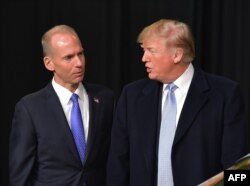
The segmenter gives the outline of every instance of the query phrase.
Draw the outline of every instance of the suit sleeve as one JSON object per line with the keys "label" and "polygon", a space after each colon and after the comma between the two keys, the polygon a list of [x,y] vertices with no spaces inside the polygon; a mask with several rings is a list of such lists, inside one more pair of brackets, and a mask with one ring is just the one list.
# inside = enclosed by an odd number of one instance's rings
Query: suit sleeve
{"label": "suit sleeve", "polygon": [[235,85],[232,91],[229,91],[229,97],[227,97],[225,105],[224,122],[224,126],[222,144],[222,159],[223,165],[225,169],[228,168],[234,164],[236,160],[242,157],[248,153],[249,151],[247,133],[247,129],[243,99],[239,86],[240,85]]}
{"label": "suit sleeve", "polygon": [[30,186],[29,179],[31,176],[32,169],[34,165],[36,145],[35,134],[32,124],[31,114],[25,105],[23,101],[16,104],[16,106],[12,123],[12,127],[10,135],[9,154],[9,171],[10,185],[17,186]]}
{"label": "suit sleeve", "polygon": [[129,142],[127,120],[126,114],[127,116],[126,92],[127,91],[123,90],[117,104],[112,131],[111,140],[111,145],[109,153],[108,163],[107,170],[107,186],[127,186],[130,184],[128,183],[129,177]]}

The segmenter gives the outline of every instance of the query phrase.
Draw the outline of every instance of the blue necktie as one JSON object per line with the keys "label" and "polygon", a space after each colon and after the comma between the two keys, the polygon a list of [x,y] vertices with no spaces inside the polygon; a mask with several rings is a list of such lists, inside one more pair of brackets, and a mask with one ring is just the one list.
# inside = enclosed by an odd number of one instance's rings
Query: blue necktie
{"label": "blue necktie", "polygon": [[158,158],[158,186],[173,186],[172,166],[171,163],[171,153],[173,141],[175,135],[176,125],[176,115],[177,109],[175,96],[174,92],[177,87],[177,86],[171,83],[171,84],[167,85],[166,89],[168,89],[168,93],[163,107],[161,123],[159,139]]}
{"label": "blue necktie", "polygon": [[85,137],[83,125],[83,121],[82,118],[81,113],[78,102],[78,95],[74,93],[73,93],[71,97],[71,102],[72,100],[73,104],[71,112],[71,119],[70,117],[71,125],[71,131],[72,131],[76,146],[82,163],[83,163],[85,156],[86,145],[85,142]]}

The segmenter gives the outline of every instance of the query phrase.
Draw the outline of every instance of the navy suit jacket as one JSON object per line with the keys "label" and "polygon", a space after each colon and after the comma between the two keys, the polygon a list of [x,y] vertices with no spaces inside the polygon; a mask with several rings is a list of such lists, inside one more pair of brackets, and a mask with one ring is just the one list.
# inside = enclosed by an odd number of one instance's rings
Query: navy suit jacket
{"label": "navy suit jacket", "polygon": [[84,85],[89,97],[89,132],[87,144],[86,160],[82,166],[74,141],[70,128],[58,97],[55,92],[50,82],[45,88],[37,92],[24,97],[17,103],[14,115],[12,128],[10,138],[10,147],[9,154],[10,162],[9,166],[10,172],[10,185],[18,186],[83,186],[83,182],[88,186],[101,186],[105,185],[106,175],[106,163],[110,141],[110,136],[113,117],[114,103],[114,96],[112,91],[98,85],[92,85],[88,84]]}
{"label": "navy suit jacket", "polygon": [[[237,83],[224,78],[205,73],[203,71],[195,69],[194,75],[179,119],[173,144],[172,151],[172,164],[174,183],[175,186],[192,186],[197,185],[207,179],[233,164],[239,158],[248,153],[246,127],[243,102],[241,92]],[[161,100],[162,84],[158,82],[147,79],[137,81],[125,86],[119,99],[113,125],[110,151],[108,163],[107,180],[107,186],[154,186],[157,182],[157,154],[159,129],[161,114]]]}

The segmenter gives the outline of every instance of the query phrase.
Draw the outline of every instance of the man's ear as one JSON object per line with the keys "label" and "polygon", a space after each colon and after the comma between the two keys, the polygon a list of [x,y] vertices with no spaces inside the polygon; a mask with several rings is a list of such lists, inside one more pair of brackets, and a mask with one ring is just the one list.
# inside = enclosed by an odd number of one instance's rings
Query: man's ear
{"label": "man's ear", "polygon": [[181,48],[176,48],[174,55],[174,63],[179,63],[182,59],[184,54],[184,50]]}
{"label": "man's ear", "polygon": [[45,56],[43,59],[44,64],[47,70],[52,71],[54,71],[54,64],[51,58],[52,57]]}

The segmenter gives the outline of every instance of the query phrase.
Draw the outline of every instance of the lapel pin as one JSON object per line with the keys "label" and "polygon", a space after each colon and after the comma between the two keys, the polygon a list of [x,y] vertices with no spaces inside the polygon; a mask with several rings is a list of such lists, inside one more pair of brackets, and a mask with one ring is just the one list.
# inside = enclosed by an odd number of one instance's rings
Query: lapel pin
{"label": "lapel pin", "polygon": [[94,98],[94,102],[99,103],[99,99],[98,98]]}

